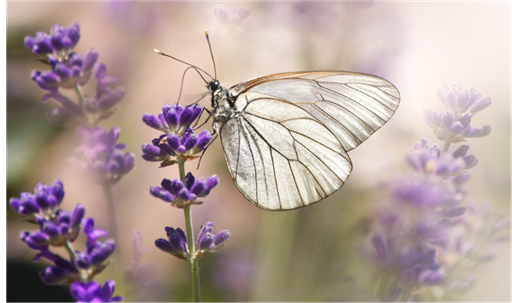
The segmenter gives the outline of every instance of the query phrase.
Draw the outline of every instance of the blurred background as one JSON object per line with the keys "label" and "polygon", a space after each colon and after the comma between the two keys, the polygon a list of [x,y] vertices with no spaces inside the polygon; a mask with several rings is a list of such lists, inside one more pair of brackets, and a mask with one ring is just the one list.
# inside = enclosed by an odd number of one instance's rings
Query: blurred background
{"label": "blurred background", "polygon": [[[422,109],[429,106],[438,111],[442,108],[435,91],[442,85],[456,83],[467,89],[476,86],[481,93],[492,98],[492,105],[472,119],[474,125],[491,125],[492,131],[488,137],[467,140],[478,161],[469,184],[469,195],[478,200],[486,199],[508,217],[510,210],[510,3],[475,3],[285,2],[281,3],[259,2],[111,2],[7,2],[7,200],[25,191],[32,192],[37,183],[51,184],[56,179],[62,179],[66,193],[61,208],[70,211],[79,202],[86,207],[86,216],[95,218],[97,228],[109,228],[101,187],[89,182],[69,168],[66,161],[78,144],[72,128],[52,126],[46,120],[44,112],[56,104],[39,102],[45,93],[30,78],[31,70],[47,70],[23,44],[24,37],[40,31],[48,32],[55,22],[68,27],[74,21],[80,25],[81,38],[74,50],[83,55],[93,47],[100,53],[98,61],[107,65],[107,73],[118,78],[126,93],[116,113],[100,125],[107,129],[118,125],[122,130],[119,141],[136,155],[136,167],[113,187],[120,236],[121,268],[129,263],[133,249],[130,234],[138,230],[148,251],[141,257],[150,270],[131,285],[119,281],[115,292],[134,301],[188,301],[190,297],[189,265],[156,249],[153,242],[165,235],[164,226],[184,227],[184,213],[149,195],[149,187],[160,183],[163,178],[179,178],[177,167],[158,168],[158,164],[143,161],[140,157],[142,144],[151,142],[160,133],[142,124],[143,113],[157,114],[165,103],[176,103],[185,65],[153,53],[155,48],[213,73],[213,66],[204,34],[205,29],[209,30],[219,80],[228,86],[257,76],[280,72],[311,70],[344,70],[368,73],[389,79],[401,92],[401,104],[393,118],[366,142],[350,153],[354,168],[351,176],[342,189],[322,202],[306,208],[287,212],[266,212],[255,207],[238,192],[228,173],[219,139],[208,149],[197,171],[197,161],[189,162],[186,168],[198,177],[220,176],[220,184],[192,214],[196,233],[203,222],[212,221],[217,231],[228,228],[232,236],[220,251],[200,260],[203,301],[373,301],[370,266],[360,252],[368,238],[367,222],[371,212],[390,196],[384,187],[396,178],[412,173],[403,156],[423,137],[436,141],[431,129],[423,121]],[[51,301],[72,299],[55,297],[61,291],[66,296],[66,288],[38,286],[37,271],[44,269],[44,262],[31,263],[34,252],[18,239],[20,231],[34,229],[7,205],[7,293],[9,301]],[[506,242],[492,248],[493,260],[474,268],[475,283],[456,300],[510,300],[510,244]],[[183,101],[190,103],[206,90],[203,81],[193,72],[185,77]],[[83,90],[92,95],[95,82],[93,78]],[[112,278],[112,271],[107,271],[98,277],[102,281]],[[209,99],[200,103],[209,107]],[[239,7],[250,15],[240,14]],[[26,297],[31,292],[39,297]]]}

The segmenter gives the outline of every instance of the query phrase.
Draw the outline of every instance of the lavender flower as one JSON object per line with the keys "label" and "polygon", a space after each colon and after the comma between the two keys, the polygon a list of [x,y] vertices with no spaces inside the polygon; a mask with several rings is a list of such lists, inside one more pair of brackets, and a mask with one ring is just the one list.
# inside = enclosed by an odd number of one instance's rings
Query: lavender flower
{"label": "lavender flower", "polygon": [[488,135],[491,130],[490,126],[470,126],[471,118],[478,112],[488,107],[491,103],[490,97],[482,97],[481,93],[475,88],[468,90],[462,90],[458,84],[451,87],[445,86],[438,90],[438,96],[443,103],[450,108],[438,115],[433,109],[426,109],[424,113],[425,119],[428,125],[434,129],[434,133],[438,139],[446,142],[455,143],[461,142],[466,138],[482,137]]}
{"label": "lavender flower", "polygon": [[78,139],[81,144],[75,150],[75,154],[82,157],[74,158],[70,160],[76,167],[88,173],[94,182],[101,184],[113,184],[117,182],[134,167],[134,155],[132,152],[124,153],[123,151],[127,145],[118,143],[117,142],[121,130],[117,127],[112,128],[108,133],[102,127],[95,127],[91,128],[84,126],[79,126],[76,131]]}
{"label": "lavender flower", "polygon": [[49,220],[42,218],[39,219],[40,227],[40,231],[24,232],[21,233],[21,240],[26,243],[30,247],[36,249],[40,247],[49,245],[56,246],[62,246],[69,242],[74,242],[80,231],[80,222],[84,215],[85,210],[82,205],[78,204],[70,215],[65,211],[58,209],[53,217]]}
{"label": "lavender flower", "polygon": [[[70,27],[66,28],[57,24],[52,28],[49,34],[38,32],[35,37],[25,36],[25,45],[35,54],[39,56],[39,60],[51,66],[51,71],[33,71],[31,77],[41,88],[49,92],[42,98],[43,102],[51,98],[58,102],[62,106],[54,108],[47,113],[48,119],[55,124],[63,123],[75,117],[86,117],[89,123],[93,125],[109,117],[115,110],[115,105],[124,97],[124,88],[118,87],[112,90],[106,86],[117,81],[114,77],[105,75],[106,65],[96,63],[99,56],[98,52],[93,48],[83,56],[72,51],[80,37],[79,27],[77,23],[73,23]],[[87,83],[93,71],[98,83],[95,97],[82,96],[79,87]],[[60,93],[58,88],[73,89],[77,92],[79,101],[76,103]]]}
{"label": "lavender flower", "polygon": [[53,185],[44,185],[43,183],[39,183],[35,188],[34,194],[26,192],[21,193],[20,198],[11,198],[9,201],[10,206],[20,214],[25,217],[27,221],[34,223],[38,223],[38,219],[51,217],[60,205],[64,196],[63,184],[60,180],[56,180]]}
{"label": "lavender flower", "polygon": [[197,247],[196,258],[200,258],[215,250],[226,241],[230,237],[230,233],[228,230],[224,230],[214,235],[213,229],[213,225],[210,221],[201,226],[197,239]]}
{"label": "lavender flower", "polygon": [[149,286],[155,282],[155,277],[159,270],[158,264],[154,261],[144,260],[142,258],[143,253],[151,249],[143,245],[142,240],[142,236],[139,231],[135,230],[131,232],[131,236],[133,247],[133,251],[131,259],[125,270],[125,275],[130,281],[135,282],[140,285],[142,291],[147,286]]}
{"label": "lavender flower", "polygon": [[[424,138],[407,154],[406,159],[415,171],[414,175],[397,182],[392,190],[392,204],[376,214],[376,226],[370,242],[372,249],[371,258],[380,275],[398,282],[384,294],[384,300],[412,300],[416,294],[428,294],[439,297],[444,296],[445,292],[455,289],[456,285],[467,285],[467,281],[472,280],[471,275],[459,276],[454,279],[452,268],[461,260],[454,261],[456,256],[465,256],[472,247],[472,241],[467,233],[461,235],[460,226],[468,222],[468,208],[463,204],[466,193],[465,185],[469,177],[469,170],[477,164],[478,160],[472,155],[468,155],[469,145],[460,145],[453,152],[448,151],[450,144],[459,142],[468,137],[486,136],[491,131],[489,126],[477,128],[470,125],[471,116],[491,104],[490,98],[482,98],[480,93],[475,89],[468,91],[461,91],[460,87],[455,85],[450,89],[446,87],[438,92],[439,97],[449,109],[438,116],[433,110],[424,111],[427,124],[434,128],[434,132],[439,139],[444,141],[444,150]],[[473,207],[469,207],[470,217],[473,212]]]}
{"label": "lavender flower", "polygon": [[143,122],[149,126],[165,133],[158,138],[152,140],[152,144],[145,144],[141,147],[143,152],[142,156],[146,161],[157,162],[161,162],[161,167],[172,165],[181,162],[197,158],[199,153],[203,151],[211,140],[211,134],[206,130],[202,131],[199,135],[195,135],[190,125],[198,118],[202,111],[201,107],[195,104],[191,106],[183,107],[178,104],[173,106],[166,104],[158,116],[148,114],[144,114],[143,118]]}
{"label": "lavender flower", "polygon": [[80,302],[119,302],[123,300],[123,298],[119,296],[113,297],[114,288],[116,283],[112,280],[108,280],[102,288],[100,283],[93,281],[85,283],[77,281],[70,286],[72,296]]}
{"label": "lavender flower", "polygon": [[249,9],[242,7],[233,8],[230,13],[224,5],[218,5],[213,8],[213,13],[218,22],[224,27],[229,29],[238,33],[257,30],[264,26],[263,22],[254,18],[250,17],[250,13]]}
{"label": "lavender flower", "polygon": [[57,24],[53,26],[49,34],[42,32],[37,32],[35,37],[26,36],[24,42],[26,47],[28,47],[34,54],[39,56],[56,57],[66,56],[71,53],[73,47],[77,44],[80,37],[79,26],[77,23],[72,23],[69,28],[64,27]]}
{"label": "lavender flower", "polygon": [[198,180],[189,172],[185,178],[185,184],[176,179],[172,181],[165,179],[160,183],[162,187],[152,186],[151,185],[150,192],[153,196],[163,200],[163,201],[171,203],[171,205],[177,208],[185,208],[192,204],[201,204],[202,202],[196,200],[199,198],[203,198],[207,196],[213,188],[217,185],[219,181],[218,177],[214,175],[205,180],[202,178]]}
{"label": "lavender flower", "polygon": [[[193,258],[198,259],[206,255],[210,252],[214,251],[229,238],[230,234],[229,230],[224,230],[216,234],[213,233],[213,225],[210,221],[201,226],[197,239],[195,256]],[[155,245],[160,249],[180,259],[187,260],[190,258],[190,253],[187,244],[188,242],[185,233],[179,228],[175,229],[171,227],[166,227],[165,229],[167,234],[168,240],[160,238],[155,241]]]}
{"label": "lavender flower", "polygon": [[[40,183],[36,187],[35,194],[22,193],[21,199],[11,198],[11,207],[28,218],[31,222],[39,225],[40,229],[35,231],[22,231],[20,237],[30,248],[39,251],[33,259],[34,263],[43,257],[54,264],[46,267],[40,274],[41,278],[46,285],[66,285],[78,280],[87,280],[102,272],[109,262],[108,260],[115,248],[115,243],[112,239],[101,243],[97,238],[108,235],[106,231],[94,228],[94,222],[93,218],[83,219],[86,210],[81,204],[76,205],[71,214],[61,209],[57,209],[65,195],[62,182],[58,180],[51,186]],[[70,245],[76,240],[81,229],[83,224],[83,231],[87,238],[85,252],[73,251]],[[52,252],[49,248],[64,246],[72,256],[68,260]]]}
{"label": "lavender flower", "polygon": [[187,244],[187,239],[185,233],[179,228],[175,229],[171,227],[166,227],[165,229],[167,236],[168,240],[160,238],[155,241],[155,246],[161,250],[170,254],[180,259],[188,260],[189,254]]}
{"label": "lavender flower", "polygon": [[81,275],[79,271],[75,265],[71,262],[59,256],[50,253],[44,256],[55,264],[51,266],[48,266],[39,274],[44,284],[49,285],[67,285],[71,283],[80,279]]}

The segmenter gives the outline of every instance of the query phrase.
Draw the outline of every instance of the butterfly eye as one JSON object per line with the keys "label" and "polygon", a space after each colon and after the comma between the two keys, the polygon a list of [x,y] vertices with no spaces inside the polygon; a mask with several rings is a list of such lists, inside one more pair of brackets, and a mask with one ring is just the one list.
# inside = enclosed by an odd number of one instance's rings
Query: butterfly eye
{"label": "butterfly eye", "polygon": [[214,80],[208,83],[208,89],[213,92],[214,91],[215,91],[219,88],[220,84],[219,81],[215,80]]}

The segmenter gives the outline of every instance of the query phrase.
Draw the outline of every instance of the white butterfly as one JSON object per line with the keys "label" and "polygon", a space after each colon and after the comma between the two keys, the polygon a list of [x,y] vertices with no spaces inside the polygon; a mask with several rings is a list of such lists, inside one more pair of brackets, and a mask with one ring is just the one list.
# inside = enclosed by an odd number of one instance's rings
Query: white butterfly
{"label": "white butterfly", "polygon": [[213,77],[207,85],[212,99],[214,130],[219,134],[230,174],[240,192],[257,207],[267,210],[289,210],[311,205],[329,196],[341,188],[351,172],[352,164],[347,152],[358,146],[390,119],[398,107],[400,96],[396,87],[382,78],[366,74],[338,71],[311,71],[274,74],[255,78],[238,84],[228,89]]}

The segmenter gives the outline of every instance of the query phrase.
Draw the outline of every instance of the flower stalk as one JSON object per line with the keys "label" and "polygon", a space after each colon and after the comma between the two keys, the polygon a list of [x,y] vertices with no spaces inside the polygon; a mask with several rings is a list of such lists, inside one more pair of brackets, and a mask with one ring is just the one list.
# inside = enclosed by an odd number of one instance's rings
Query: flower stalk
{"label": "flower stalk", "polygon": [[217,176],[212,176],[206,179],[201,178],[197,180],[191,173],[185,173],[185,162],[198,158],[211,140],[211,135],[206,129],[196,136],[190,125],[199,118],[203,108],[196,104],[184,107],[178,104],[174,105],[166,104],[158,115],[144,114],[142,120],[146,125],[163,133],[157,138],[153,139],[151,144],[143,144],[142,149],[142,158],[149,162],[159,162],[161,168],[178,164],[180,179],[171,180],[167,179],[162,179],[161,186],[150,186],[151,195],[168,203],[173,207],[183,209],[185,217],[185,232],[179,228],[165,227],[167,239],[160,238],[155,241],[155,245],[161,250],[189,263],[191,274],[192,301],[200,303],[201,297],[198,260],[216,249],[229,238],[231,232],[224,230],[214,235],[212,222],[208,222],[202,225],[196,240],[194,235],[191,212],[191,205],[200,205],[204,202],[199,199],[206,197],[219,181]]}

